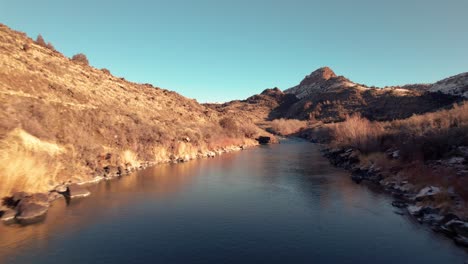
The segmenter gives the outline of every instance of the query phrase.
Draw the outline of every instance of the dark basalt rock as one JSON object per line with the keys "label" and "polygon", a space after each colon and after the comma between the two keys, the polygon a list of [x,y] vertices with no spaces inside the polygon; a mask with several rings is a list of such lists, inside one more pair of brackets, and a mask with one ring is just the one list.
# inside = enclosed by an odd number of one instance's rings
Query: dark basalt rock
{"label": "dark basalt rock", "polygon": [[271,142],[271,138],[267,136],[261,136],[256,139],[260,144],[269,144]]}
{"label": "dark basalt rock", "polygon": [[0,213],[1,215],[0,220],[5,224],[11,224],[15,222],[15,218],[17,213],[16,211],[11,209],[6,209],[8,210],[3,211]]}
{"label": "dark basalt rock", "polygon": [[90,195],[90,192],[85,188],[80,185],[76,184],[70,184],[72,185],[68,186],[68,191],[65,195],[69,198],[71,199],[80,198],[86,197]]}
{"label": "dark basalt rock", "polygon": [[39,222],[43,220],[44,220],[48,210],[48,206],[44,204],[33,202],[32,200],[24,199],[25,200],[21,200],[17,207],[17,212],[16,219],[19,223],[24,224],[31,224]]}
{"label": "dark basalt rock", "polygon": [[396,200],[392,202],[392,206],[399,208],[404,208],[408,206],[408,204],[404,201],[398,200]]}
{"label": "dark basalt rock", "polygon": [[361,174],[353,174],[352,173],[351,178],[354,182],[358,184],[362,182],[364,178],[363,177]]}

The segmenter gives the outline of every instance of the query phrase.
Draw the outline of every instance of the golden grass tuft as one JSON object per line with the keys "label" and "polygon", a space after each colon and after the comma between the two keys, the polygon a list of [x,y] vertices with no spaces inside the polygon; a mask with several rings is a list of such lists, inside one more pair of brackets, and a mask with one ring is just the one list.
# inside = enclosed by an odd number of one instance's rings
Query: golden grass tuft
{"label": "golden grass tuft", "polygon": [[41,192],[50,190],[52,186],[56,181],[56,178],[63,169],[62,163],[58,161],[57,156],[64,152],[63,148],[53,143],[48,142],[44,142],[20,129],[16,129],[0,142],[0,179],[1,183],[0,188],[0,196],[8,195],[16,191]]}
{"label": "golden grass tuft", "polygon": [[298,132],[307,127],[307,123],[308,122],[294,119],[286,119],[282,118],[280,119],[276,119],[272,121],[270,125],[273,132],[284,136],[293,134]]}

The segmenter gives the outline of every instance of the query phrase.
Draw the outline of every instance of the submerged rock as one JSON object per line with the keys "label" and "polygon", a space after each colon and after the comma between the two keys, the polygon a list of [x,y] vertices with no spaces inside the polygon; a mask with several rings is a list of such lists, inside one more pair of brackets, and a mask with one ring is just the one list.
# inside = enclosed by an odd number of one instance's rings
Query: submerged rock
{"label": "submerged rock", "polygon": [[85,188],[80,185],[76,184],[71,184],[68,188],[67,196],[71,199],[80,198],[86,197],[90,195],[90,192]]}

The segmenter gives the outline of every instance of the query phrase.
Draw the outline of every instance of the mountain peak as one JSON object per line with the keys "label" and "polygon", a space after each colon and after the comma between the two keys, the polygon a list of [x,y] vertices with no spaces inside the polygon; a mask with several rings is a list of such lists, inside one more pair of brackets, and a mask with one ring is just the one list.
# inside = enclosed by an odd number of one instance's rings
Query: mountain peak
{"label": "mountain peak", "polygon": [[330,67],[321,67],[305,77],[301,83],[301,85],[307,84],[320,82],[329,80],[330,78],[337,77],[337,76]]}
{"label": "mountain peak", "polygon": [[337,77],[337,76],[331,68],[324,66],[326,67],[322,67],[314,71],[309,75],[307,76],[308,78],[315,77],[319,77],[327,80],[333,77]]}

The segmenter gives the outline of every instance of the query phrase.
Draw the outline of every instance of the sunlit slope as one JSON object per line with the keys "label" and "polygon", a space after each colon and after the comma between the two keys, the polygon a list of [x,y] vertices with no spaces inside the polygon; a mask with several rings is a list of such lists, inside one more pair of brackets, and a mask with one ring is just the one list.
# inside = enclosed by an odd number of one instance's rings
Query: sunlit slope
{"label": "sunlit slope", "polygon": [[209,152],[235,146],[256,144],[254,138],[263,132],[253,125],[210,109],[176,93],[147,84],[132,83],[90,66],[74,62],[57,51],[38,45],[24,34],[0,24],[0,121],[0,196],[14,190],[45,191],[62,182],[91,180],[113,166],[119,166],[124,169],[146,162],[161,162],[180,159],[189,159],[213,154]]}

